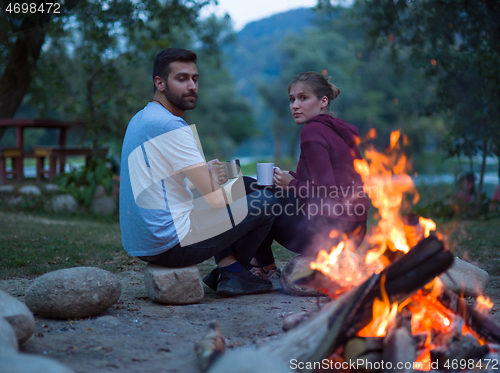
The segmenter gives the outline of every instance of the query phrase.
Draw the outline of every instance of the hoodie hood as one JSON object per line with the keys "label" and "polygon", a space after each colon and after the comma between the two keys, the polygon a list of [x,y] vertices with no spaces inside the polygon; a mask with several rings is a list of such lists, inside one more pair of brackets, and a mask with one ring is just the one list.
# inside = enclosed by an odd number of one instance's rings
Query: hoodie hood
{"label": "hoodie hood", "polygon": [[357,127],[346,122],[342,119],[336,118],[330,115],[326,114],[320,114],[313,118],[310,122],[319,122],[332,129],[351,147],[357,144],[359,140],[359,132]]}

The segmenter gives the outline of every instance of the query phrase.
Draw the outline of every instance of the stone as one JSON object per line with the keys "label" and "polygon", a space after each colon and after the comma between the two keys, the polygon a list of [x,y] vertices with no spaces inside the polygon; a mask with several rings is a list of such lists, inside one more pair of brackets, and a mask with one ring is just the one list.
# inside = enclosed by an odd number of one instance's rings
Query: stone
{"label": "stone", "polygon": [[121,294],[121,284],[117,277],[108,271],[93,267],[76,267],[72,268],[59,270],[47,273],[37,278],[26,292],[25,301],[27,306],[36,314],[54,319],[84,318],[100,314],[117,302]]}
{"label": "stone", "polygon": [[298,296],[325,296],[324,294],[316,290],[301,286],[294,283],[298,276],[310,270],[310,262],[317,259],[314,257],[309,257],[300,255],[291,259],[284,267],[281,274],[280,283],[283,290],[287,293],[291,295]]}
{"label": "stone", "polygon": [[93,198],[94,199],[98,199],[104,197],[108,196],[107,195],[106,189],[102,185],[98,185],[96,188]]}
{"label": "stone", "polygon": [[20,196],[16,197],[10,199],[6,199],[8,200],[6,201],[9,206],[14,207],[18,205],[24,201],[24,197]]}
{"label": "stone", "polygon": [[228,352],[223,355],[217,360],[215,362],[208,371],[208,373],[231,373],[235,372],[242,373],[266,372],[281,373],[288,373],[292,372],[293,360],[290,362],[290,367],[283,361],[272,355],[259,350],[245,349],[241,349]]}
{"label": "stone", "polygon": [[78,210],[78,204],[74,197],[68,194],[58,195],[51,198],[49,205],[50,210],[57,212],[66,212],[73,213]]}
{"label": "stone", "polygon": [[116,201],[113,197],[109,196],[103,196],[105,197],[95,198],[92,200],[90,208],[93,213],[104,215],[113,215],[117,210],[117,205]]}
{"label": "stone", "polygon": [[121,324],[121,322],[117,317],[109,316],[104,316],[100,317],[96,320],[99,324],[107,326],[117,326]]}
{"label": "stone", "polygon": [[480,295],[483,295],[489,280],[489,274],[485,270],[481,269],[474,265],[465,261],[455,257],[452,266],[444,273],[439,277],[445,286],[459,295],[463,293],[463,297],[471,296],[476,297]]}
{"label": "stone", "polygon": [[3,318],[0,318],[0,355],[4,354],[17,353],[19,349],[19,344],[17,338],[16,333],[8,321]]}
{"label": "stone", "polygon": [[194,266],[179,268],[169,268],[148,263],[145,269],[145,286],[148,296],[155,302],[166,304],[189,304],[196,303],[202,300],[204,296],[204,292],[198,267]]}
{"label": "stone", "polygon": [[17,340],[20,345],[27,341],[34,332],[35,328],[35,320],[31,312],[25,304],[5,292],[0,290],[0,318],[2,318],[9,322],[15,332]]}
{"label": "stone", "polygon": [[54,184],[46,184],[44,188],[45,190],[46,191],[50,193],[55,193],[60,191],[60,187],[58,185]]}
{"label": "stone", "polygon": [[5,194],[13,193],[14,191],[14,186],[12,185],[4,185],[0,186],[0,193]]}
{"label": "stone", "polygon": [[33,195],[37,196],[41,195],[41,193],[40,189],[36,186],[31,185],[28,185],[21,187],[19,190],[20,193],[26,195]]}
{"label": "stone", "polygon": [[4,355],[0,355],[0,373],[71,373],[75,373],[73,370],[52,359],[34,355],[27,354]]}

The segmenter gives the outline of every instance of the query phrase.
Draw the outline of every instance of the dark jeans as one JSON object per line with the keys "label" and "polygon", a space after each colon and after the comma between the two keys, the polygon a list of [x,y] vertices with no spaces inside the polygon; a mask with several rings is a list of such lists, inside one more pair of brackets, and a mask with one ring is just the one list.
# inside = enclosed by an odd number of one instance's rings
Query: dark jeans
{"label": "dark jeans", "polygon": [[[264,193],[257,192],[248,194],[247,199],[248,213],[245,219],[231,229],[216,236],[187,246],[182,247],[178,244],[166,252],[153,256],[143,257],[139,257],[141,260],[155,264],[168,267],[182,267],[194,265],[202,262],[214,256],[217,263],[227,256],[234,255],[238,262],[247,267],[249,262],[255,255],[258,248],[271,229],[274,219],[273,215],[261,213],[268,210],[270,206],[278,204],[278,201],[270,191],[264,191]],[[192,225],[192,230],[197,228]]]}
{"label": "dark jeans", "polygon": [[[269,265],[274,263],[274,258],[271,247],[273,241],[276,241],[287,249],[299,254],[310,256],[316,256],[322,248],[329,253],[332,247],[337,245],[341,241],[347,239],[352,243],[354,248],[358,248],[366,234],[366,221],[349,221],[335,218],[320,216],[309,216],[300,209],[301,201],[291,193],[284,192],[272,186],[267,187],[257,186],[256,180],[244,177],[246,192],[252,194],[259,190],[267,192],[271,191],[278,198],[279,206],[271,207],[270,212],[276,216],[271,229],[257,250],[255,257],[261,266]],[[337,231],[337,235],[330,234],[333,230]]]}

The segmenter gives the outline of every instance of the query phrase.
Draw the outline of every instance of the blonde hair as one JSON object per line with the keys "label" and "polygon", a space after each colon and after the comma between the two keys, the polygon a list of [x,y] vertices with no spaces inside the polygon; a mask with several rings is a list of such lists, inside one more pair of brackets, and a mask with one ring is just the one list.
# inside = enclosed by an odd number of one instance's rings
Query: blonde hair
{"label": "blonde hair", "polygon": [[322,74],[316,72],[310,71],[297,74],[290,83],[288,87],[288,93],[290,93],[291,87],[294,84],[301,83],[299,84],[304,85],[311,89],[314,95],[319,99],[321,99],[326,96],[328,99],[328,105],[330,105],[330,102],[339,96],[341,90],[333,84],[328,81],[329,77],[325,78]]}

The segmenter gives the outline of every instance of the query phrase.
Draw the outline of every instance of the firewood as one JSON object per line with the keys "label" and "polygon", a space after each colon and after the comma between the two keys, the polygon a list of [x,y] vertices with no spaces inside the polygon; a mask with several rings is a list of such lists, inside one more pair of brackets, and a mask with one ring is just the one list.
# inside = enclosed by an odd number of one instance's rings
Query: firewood
{"label": "firewood", "polygon": [[351,339],[345,344],[343,356],[346,361],[355,360],[361,356],[369,352],[377,352],[381,353],[383,349],[383,337],[356,337]]}
{"label": "firewood", "polygon": [[485,316],[481,314],[472,307],[466,304],[465,299],[461,298],[457,295],[444,287],[441,293],[437,298],[440,303],[455,314],[462,317],[465,322],[466,326],[478,335],[488,341],[496,343],[500,343],[500,327]]}
{"label": "firewood", "polygon": [[[452,263],[453,257],[450,252],[444,250],[444,245],[436,238],[431,236],[419,243],[407,254],[383,270],[380,274],[372,276],[362,284],[348,291],[327,305],[313,317],[288,332],[281,338],[263,347],[267,351],[287,362],[293,359],[304,362],[315,362],[327,357],[339,346],[344,344],[372,321],[372,314],[373,302],[375,298],[381,299],[380,279],[382,275],[386,277],[385,288],[391,302],[402,302],[449,267]],[[328,277],[315,270],[314,273],[300,280],[302,284],[328,291],[327,281]],[[316,282],[321,285],[315,287]]]}
{"label": "firewood", "polygon": [[382,356],[385,363],[383,371],[385,373],[393,372],[408,373],[413,372],[413,364],[416,359],[416,347],[415,342],[410,333],[405,325],[388,330],[386,337],[384,339],[384,347]]}
{"label": "firewood", "polygon": [[201,372],[206,372],[217,359],[225,353],[225,341],[222,335],[218,321],[210,321],[207,332],[201,340],[195,344],[195,352]]}
{"label": "firewood", "polygon": [[284,320],[282,328],[285,332],[292,329],[299,325],[299,324],[312,317],[316,312],[299,312],[301,313],[296,313],[286,317]]}
{"label": "firewood", "polygon": [[[264,352],[268,352],[284,361],[288,363],[293,359],[299,362],[316,362],[330,355],[333,351],[332,346],[337,345],[335,341],[344,325],[351,322],[352,317],[377,279],[377,274],[361,285],[343,294],[338,298],[323,307],[316,315],[300,324],[295,328],[289,331],[281,338],[271,342],[261,348]],[[302,370],[302,373],[311,372],[307,370]]]}
{"label": "firewood", "polygon": [[[470,335],[460,335],[447,346],[442,346],[431,350],[431,361],[438,361],[438,369],[453,372],[468,368],[467,363],[471,360],[475,360],[480,359],[486,355],[489,351],[489,347],[486,345],[480,345],[476,338]],[[461,366],[460,364],[466,364],[465,366]],[[453,362],[455,361],[456,365]]]}

